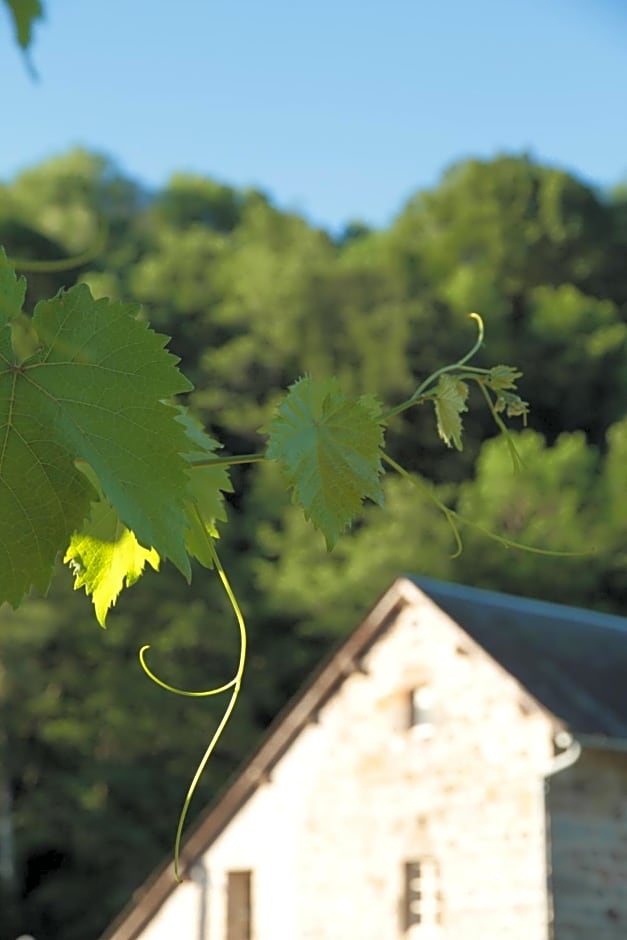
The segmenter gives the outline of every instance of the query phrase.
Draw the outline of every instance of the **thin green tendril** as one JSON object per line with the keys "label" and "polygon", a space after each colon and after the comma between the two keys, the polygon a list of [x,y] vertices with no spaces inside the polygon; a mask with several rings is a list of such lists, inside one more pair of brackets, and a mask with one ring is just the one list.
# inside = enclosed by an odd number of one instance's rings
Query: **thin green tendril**
{"label": "thin green tendril", "polygon": [[456,543],[456,551],[450,556],[453,560],[459,557],[463,549],[463,542],[457,525],[461,524],[474,528],[485,536],[499,543],[506,548],[512,548],[532,554],[559,558],[584,557],[596,554],[595,548],[587,551],[572,552],[544,549],[518,542],[497,534],[446,506],[420,479],[409,474],[405,469],[384,453],[381,458],[413,486],[425,494],[443,513],[453,533]]}
{"label": "thin green tendril", "polygon": [[242,464],[258,463],[265,460],[265,454],[258,453],[250,454],[232,456],[217,456],[208,458],[191,456],[188,460],[191,469],[222,466],[232,466]]}
{"label": "thin green tendril", "polygon": [[[225,728],[234,709],[240,690],[246,660],[247,636],[245,621],[234,593],[224,569],[220,561],[211,537],[206,532],[206,537],[215,567],[238,623],[240,640],[240,648],[238,665],[235,677],[228,683],[220,687],[203,692],[193,692],[178,689],[163,682],[145,665],[145,652],[149,647],[144,646],[140,652],[139,656],[142,667],[150,679],[169,692],[185,696],[194,697],[214,695],[232,689],[231,695],[222,717],[200,761],[189,787],[179,816],[174,845],[174,871],[177,882],[181,883],[180,866],[181,842],[183,829],[191,802],[205,768]],[[196,508],[196,513],[202,525],[202,520]]]}
{"label": "thin green tendril", "polygon": [[210,689],[211,690],[196,691],[184,690],[170,685],[156,676],[148,666],[145,660],[145,652],[151,648],[148,643],[139,650],[139,657],[142,668],[149,678],[156,684],[167,691],[181,696],[192,697],[206,697],[219,694],[226,691],[234,686],[236,679],[235,677],[229,682],[222,686]]}
{"label": "thin green tendril", "polygon": [[480,315],[473,312],[468,316],[476,322],[478,334],[475,342],[471,349],[460,359],[454,363],[442,367],[427,377],[415,391],[409,399],[383,413],[381,417],[386,420],[408,409],[414,405],[420,403],[428,389],[441,375],[458,369],[465,365],[478,351],[483,343],[484,337],[484,324]]}
{"label": "thin green tendril", "polygon": [[459,521],[463,524],[473,528],[480,532],[485,536],[493,540],[498,542],[506,548],[511,548],[533,554],[550,557],[565,558],[586,557],[595,555],[597,550],[594,548],[584,551],[573,552],[545,549],[521,543],[503,536],[500,536],[480,524],[469,519],[451,510]]}
{"label": "thin green tendril", "polygon": [[455,520],[456,513],[448,507],[418,478],[411,475],[400,465],[385,453],[382,454],[383,460],[387,463],[403,478],[413,486],[425,494],[438,508],[444,515],[453,534],[456,544],[456,550],[450,557],[454,559],[458,558],[461,554],[463,550],[463,543],[460,532]]}

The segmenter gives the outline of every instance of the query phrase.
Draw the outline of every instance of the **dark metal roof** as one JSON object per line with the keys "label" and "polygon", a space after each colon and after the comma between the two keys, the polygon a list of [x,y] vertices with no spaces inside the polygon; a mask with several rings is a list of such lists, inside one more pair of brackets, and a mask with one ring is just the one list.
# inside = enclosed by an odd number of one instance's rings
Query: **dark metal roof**
{"label": "dark metal roof", "polygon": [[548,710],[565,724],[572,733],[603,737],[627,739],[627,620],[616,616],[413,576],[412,582],[423,592]]}
{"label": "dark metal roof", "polygon": [[[586,735],[595,746],[627,739],[627,621],[614,616],[418,577],[399,578],[371,610],[362,623],[350,633],[274,723],[256,751],[186,839],[181,854],[182,871],[187,871],[215,840],[263,781],[270,779],[273,768],[308,723],[315,721],[319,711],[352,672],[361,668],[361,661],[370,648],[385,634],[404,606],[416,599],[416,588],[436,605],[535,700],[573,734]],[[176,887],[170,863],[156,872],[136,893],[134,899],[103,935],[100,940],[135,940]]]}

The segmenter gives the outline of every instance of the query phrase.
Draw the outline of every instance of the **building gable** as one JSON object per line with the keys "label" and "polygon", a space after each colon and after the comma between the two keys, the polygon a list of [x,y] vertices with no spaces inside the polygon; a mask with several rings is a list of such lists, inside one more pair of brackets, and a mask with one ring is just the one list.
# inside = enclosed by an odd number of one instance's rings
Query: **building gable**
{"label": "building gable", "polygon": [[[218,918],[226,916],[229,872],[254,872],[257,916],[263,918],[263,907],[276,911],[278,883],[284,895],[280,915],[273,913],[274,937],[323,939],[347,935],[348,917],[355,928],[355,911],[342,910],[343,891],[332,891],[343,868],[380,900],[380,912],[400,926],[404,871],[439,852],[446,861],[450,878],[455,856],[480,878],[481,866],[475,842],[450,852],[450,838],[473,810],[484,831],[494,832],[494,853],[505,852],[497,833],[518,831],[520,820],[534,816],[536,828],[520,830],[519,866],[515,882],[528,898],[526,928],[547,921],[543,869],[544,840],[541,779],[550,763],[555,719],[464,629],[446,612],[445,599],[433,597],[437,581],[425,587],[408,579],[399,579],[299,696],[223,796],[187,840],[181,861],[188,874],[206,872],[217,908],[209,914],[215,937],[227,937]],[[182,917],[171,912],[197,910],[190,900],[195,889],[188,884],[176,889],[169,866],[147,885],[135,904],[105,935],[106,940],[162,940],[158,920]],[[305,911],[306,898],[325,896],[326,909]],[[502,918],[508,905],[521,908],[502,885]],[[372,911],[359,936],[367,937],[374,928]],[[497,799],[506,779],[509,797],[503,807]],[[459,917],[470,901],[455,900]],[[336,932],[324,932],[330,917]],[[379,859],[373,870],[373,852]]]}
{"label": "building gable", "polygon": [[515,678],[539,702],[574,734],[611,739],[627,739],[627,697],[624,692],[627,669],[627,620],[617,616],[421,578],[412,578],[413,583],[467,632],[479,646]]}

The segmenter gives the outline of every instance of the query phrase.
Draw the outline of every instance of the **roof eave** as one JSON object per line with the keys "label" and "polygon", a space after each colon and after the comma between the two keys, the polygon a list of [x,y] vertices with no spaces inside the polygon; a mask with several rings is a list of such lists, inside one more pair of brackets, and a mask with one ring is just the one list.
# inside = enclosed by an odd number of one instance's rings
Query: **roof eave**
{"label": "roof eave", "polygon": [[597,750],[603,750],[620,753],[627,753],[627,738],[615,737],[610,737],[605,735],[580,733],[573,732],[573,736],[580,744],[584,749]]}

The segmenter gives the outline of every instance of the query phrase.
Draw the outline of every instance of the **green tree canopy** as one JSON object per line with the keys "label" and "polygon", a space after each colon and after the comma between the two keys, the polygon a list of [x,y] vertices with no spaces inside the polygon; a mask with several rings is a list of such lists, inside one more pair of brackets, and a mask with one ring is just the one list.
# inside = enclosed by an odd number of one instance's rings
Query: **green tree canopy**
{"label": "green tree canopy", "polygon": [[[627,601],[624,512],[625,412],[626,232],[622,194],[605,199],[577,179],[521,156],[461,164],[430,192],[417,195],[388,229],[372,232],[358,226],[337,239],[273,205],[267,197],[194,176],[175,176],[162,191],[152,193],[120,173],[110,160],[79,151],[53,160],[0,187],[0,235],[13,257],[58,259],[96,244],[97,252],[77,269],[35,274],[26,307],[80,280],[118,302],[143,302],[152,325],[173,337],[171,346],[196,387],[188,400],[232,452],[255,448],[284,388],[305,371],[322,380],[335,375],[345,397],[374,392],[387,407],[404,400],[434,369],[461,356],[474,342],[470,309],[485,315],[487,334],[484,362],[520,365],[522,396],[531,402],[530,430],[514,437],[524,468],[513,474],[510,454],[476,388],[471,388],[464,420],[464,454],[442,447],[431,403],[394,417],[387,432],[387,448],[413,473],[414,485],[387,472],[381,484],[387,510],[369,507],[331,555],[286,496],[275,466],[232,471],[237,493],[227,494],[229,520],[220,549],[247,616],[252,650],[245,695],[193,810],[198,810],[315,663],[399,572],[410,571],[620,612]],[[94,634],[83,599],[61,578],[45,603],[36,597],[18,612],[0,611],[0,698],[15,814],[17,882],[1,910],[12,908],[11,935],[29,931],[42,940],[95,936],[151,867],[170,849],[171,822],[214,715],[213,705],[191,707],[144,682],[134,660],[141,644],[153,642],[149,663],[172,684],[200,688],[231,675],[236,653],[232,622],[214,580],[201,577],[195,567],[191,589],[168,568],[122,599],[103,637]],[[462,525],[465,551],[454,559],[455,539],[435,500],[505,537],[546,549],[593,552],[570,560],[516,552]]]}

